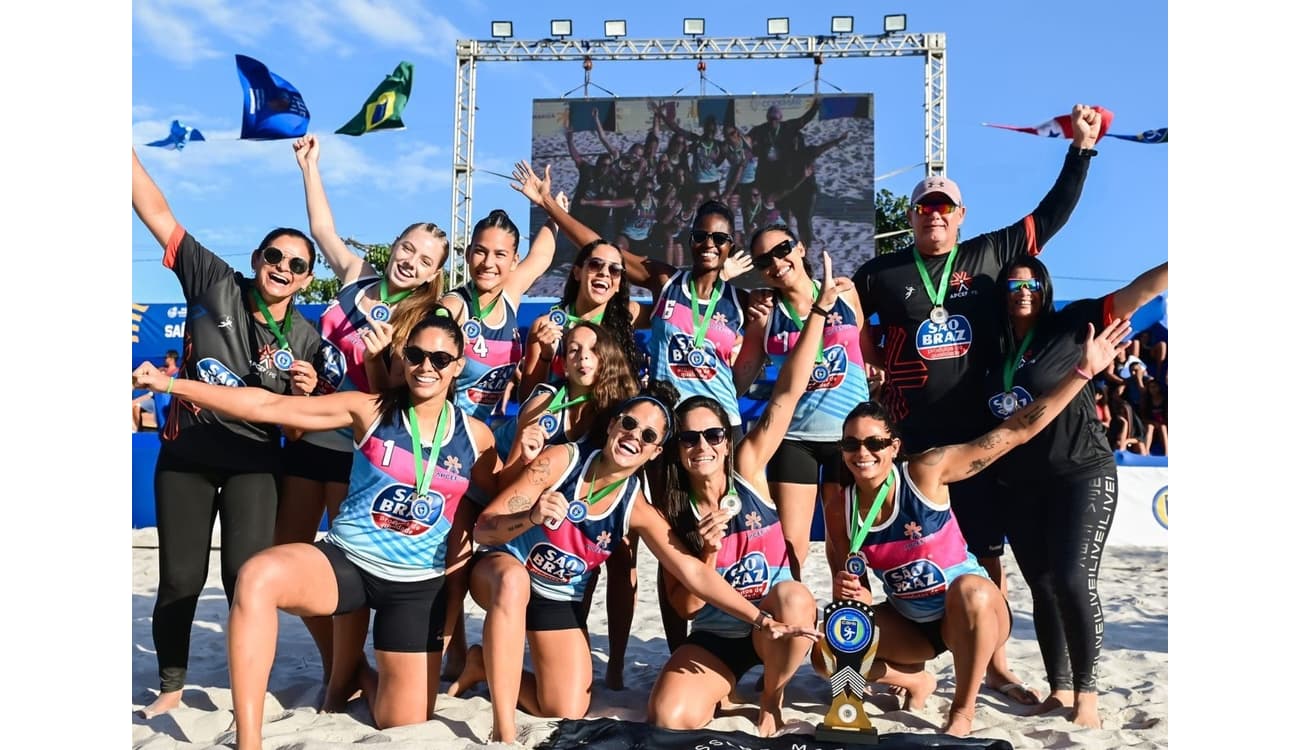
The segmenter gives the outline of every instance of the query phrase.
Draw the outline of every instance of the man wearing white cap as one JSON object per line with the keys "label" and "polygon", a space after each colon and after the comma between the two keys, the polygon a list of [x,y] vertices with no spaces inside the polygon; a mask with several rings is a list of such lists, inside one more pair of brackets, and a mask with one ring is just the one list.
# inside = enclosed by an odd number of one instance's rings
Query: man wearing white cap
{"label": "man wearing white cap", "polygon": [[[1074,137],[1057,180],[1033,212],[1007,227],[958,242],[958,231],[967,213],[958,183],[943,175],[928,176],[913,188],[908,214],[914,240],[913,248],[876,257],[865,262],[853,277],[866,317],[877,314],[884,333],[883,351],[876,348],[876,341],[863,341],[864,357],[878,351],[886,376],[882,399],[902,434],[903,450],[915,455],[934,446],[964,443],[981,435],[990,425],[982,400],[981,379],[999,350],[997,314],[1001,298],[993,284],[1003,266],[1019,254],[1038,255],[1043,245],[1063,227],[1078,201],[1100,131],[1101,115],[1091,107],[1076,104],[1071,113]],[[991,472],[949,486],[952,506],[970,550],[1005,592],[1006,583],[1000,562],[1005,532],[998,510]],[[984,682],[1020,703],[1033,704],[1040,699],[1010,671],[1000,644]]]}

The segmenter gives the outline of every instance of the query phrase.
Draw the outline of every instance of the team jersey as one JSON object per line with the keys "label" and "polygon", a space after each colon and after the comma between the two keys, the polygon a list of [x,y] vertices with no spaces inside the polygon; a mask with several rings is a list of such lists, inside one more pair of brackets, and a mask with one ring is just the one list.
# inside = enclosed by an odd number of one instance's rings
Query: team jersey
{"label": "team jersey", "polygon": [[634,203],[627,212],[621,231],[629,239],[635,241],[642,241],[646,240],[657,219],[659,208],[657,201],[651,196],[644,201]]}
{"label": "team jersey", "polygon": [[506,312],[503,321],[495,327],[470,316],[470,294],[476,294],[471,284],[452,291],[465,302],[466,322],[461,326],[464,334],[466,363],[455,384],[455,403],[472,416],[486,423],[492,422],[492,412],[502,400],[506,389],[522,357],[522,342],[518,330],[517,307],[503,292],[500,298]]}
{"label": "team jersey", "polygon": [[[1048,316],[1041,316],[1031,339],[1013,374],[1011,394],[1015,405],[1005,399],[1004,368],[1006,360],[1015,356],[1014,350],[990,368],[984,383],[984,407],[998,420],[1006,419],[1058,385],[1066,377],[1076,377],[1074,369],[1082,359],[1089,322],[1099,331],[1115,319],[1112,313],[1113,296],[1100,299],[1078,300]],[[990,467],[1005,484],[1013,485],[1045,479],[1092,475],[1100,469],[1114,468],[1115,460],[1104,427],[1097,416],[1093,388],[1090,383],[1077,393],[1063,411],[1037,435],[1009,452]]]}
{"label": "team jersey", "polygon": [[[923,496],[912,482],[906,462],[892,470],[897,489],[892,514],[872,526],[863,543],[868,565],[882,583],[889,602],[901,615],[916,622],[929,622],[943,618],[945,596],[948,586],[961,575],[973,574],[988,578],[987,574],[967,548],[967,544],[948,505],[938,505]],[[852,484],[844,488],[846,527],[852,528]]]}
{"label": "team jersey", "polygon": [[[508,553],[521,562],[530,574],[532,591],[535,596],[554,601],[580,601],[595,570],[610,556],[611,550],[627,534],[631,518],[632,503],[640,490],[640,473],[630,476],[618,491],[612,504],[600,515],[591,514],[576,524],[566,518],[555,531],[543,525],[533,526],[509,541],[493,548]],[[583,443],[569,447],[569,464],[561,479],[546,491],[558,491],[571,501],[584,502],[585,495],[579,493],[579,487],[591,464],[600,453],[600,446]]]}
{"label": "team jersey", "polygon": [[[448,402],[449,419],[435,471],[424,500],[416,495],[416,476],[410,426],[405,409],[397,411],[391,419],[378,418],[355,448],[348,492],[325,540],[343,550],[351,561],[367,572],[388,581],[424,581],[444,574],[448,534],[461,501],[470,486],[470,474],[479,454],[464,411]],[[420,448],[426,472],[433,447],[431,433]]]}
{"label": "team jersey", "polygon": [[886,375],[883,399],[909,451],[915,453],[935,446],[965,442],[987,430],[991,423],[982,399],[983,373],[997,355],[997,320],[1004,297],[993,282],[1005,264],[1020,254],[1038,255],[1042,246],[1065,224],[1079,198],[1090,160],[1072,148],[1053,187],[1029,216],[1005,228],[960,241],[952,252],[958,253],[948,278],[941,279],[947,256],[921,256],[936,290],[947,290],[942,302],[949,318],[940,326],[929,320],[933,305],[917,269],[912,248],[869,259],[853,277],[865,315],[877,314],[883,331]]}
{"label": "team jersey", "polygon": [[[291,394],[291,381],[287,372],[277,368],[272,357],[281,346],[270,326],[257,320],[250,311],[255,282],[232,269],[178,224],[165,247],[163,264],[175,273],[186,299],[187,311],[182,353],[183,373],[177,377],[230,387],[260,387],[278,394]],[[253,472],[278,470],[281,433],[276,425],[231,419],[179,398],[172,398],[161,436],[163,450],[196,464]],[[294,359],[312,362],[319,376],[322,370],[320,335],[291,302],[284,319],[277,322],[287,339]]]}
{"label": "team jersey", "polygon": [[[738,474],[733,472],[732,483],[741,503],[739,512],[728,521],[715,563],[718,574],[749,601],[757,605],[781,581],[792,580],[787,547],[775,505],[761,495]],[[710,604],[706,604],[692,621],[692,629],[734,638],[752,633],[752,623],[743,621]]]}
{"label": "team jersey", "polygon": [[661,291],[652,315],[650,345],[652,379],[670,380],[679,391],[681,401],[692,395],[704,395],[716,399],[727,412],[732,426],[740,425],[739,407],[731,364],[743,341],[744,315],[736,288],[727,282],[715,279],[715,288],[720,287],[721,293],[700,348],[695,348],[695,322],[707,311],[709,296],[699,299],[697,309],[691,304],[690,271],[684,268],[672,275]]}
{"label": "team jersey", "polygon": [[717,182],[721,179],[720,173],[721,143],[714,139],[701,136],[695,141],[690,150],[692,158],[692,178],[696,184],[707,184]]}
{"label": "team jersey", "polygon": [[[542,428],[546,435],[543,446],[558,445],[573,442],[584,442],[588,436],[584,434],[574,439],[569,434],[572,429],[570,406],[553,415],[545,415],[539,420]],[[498,453],[503,461],[507,458],[518,433],[518,414],[493,427]],[[559,389],[555,385],[539,384],[527,401],[541,395],[549,401]]]}
{"label": "team jersey", "polygon": [[[841,437],[844,419],[853,408],[869,397],[857,318],[851,304],[839,297],[826,317],[823,339],[823,361],[815,365],[805,390],[795,407],[790,426],[785,434],[787,439],[815,441],[834,441]],[[799,339],[800,329],[778,298],[769,316],[764,336],[765,352],[777,368],[782,367]]]}
{"label": "team jersey", "polygon": [[[364,368],[365,346],[359,333],[369,327],[370,319],[359,304],[367,290],[379,282],[379,276],[369,276],[345,285],[325,309],[319,320],[324,366],[323,376],[317,387],[317,394],[351,390],[373,392]],[[305,433],[302,440],[338,451],[351,451],[353,442],[351,427],[333,431]]]}

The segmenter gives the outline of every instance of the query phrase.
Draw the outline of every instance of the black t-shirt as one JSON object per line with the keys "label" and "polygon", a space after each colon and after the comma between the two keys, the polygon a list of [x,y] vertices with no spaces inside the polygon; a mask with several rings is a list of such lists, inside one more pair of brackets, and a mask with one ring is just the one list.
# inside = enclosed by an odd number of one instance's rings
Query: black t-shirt
{"label": "black t-shirt", "polygon": [[868,259],[853,277],[866,316],[878,314],[885,341],[886,380],[883,399],[900,431],[907,451],[916,452],[940,445],[966,442],[993,426],[981,397],[982,379],[997,351],[998,308],[1003,298],[993,283],[1005,264],[1022,253],[1037,255],[1043,246],[1064,225],[1079,199],[1090,159],[1071,146],[1055,183],[1032,213],[1008,227],[961,241],[953,252],[958,253],[946,285],[939,286],[947,255],[921,257],[936,289],[946,288],[943,304],[949,317],[942,328],[928,321],[933,306],[915,264],[912,248]]}
{"label": "black t-shirt", "polygon": [[[179,377],[232,387],[260,387],[279,394],[291,393],[289,374],[278,369],[272,359],[280,344],[269,326],[256,320],[249,310],[253,281],[236,271],[178,226],[173,243],[163,257],[180,282],[188,306],[184,337],[183,372]],[[191,463],[244,471],[275,471],[278,467],[281,434],[277,425],[231,419],[173,397],[162,437],[163,449]],[[321,378],[320,334],[291,303],[286,320],[277,322],[284,333],[284,322],[291,321],[287,337],[294,358],[313,362]]]}
{"label": "black t-shirt", "polygon": [[[1075,370],[1082,358],[1089,322],[1099,331],[1112,321],[1108,298],[1079,300],[1040,320],[1012,378],[1011,393],[1017,401],[1014,409],[1007,409],[1002,399],[1005,393],[1004,368],[1006,361],[1015,357],[1015,351],[1005,352],[988,372],[984,382],[984,408],[996,421],[1004,420],[1058,385],[1063,379],[1077,377]],[[996,474],[1003,483],[1013,485],[1048,479],[1090,474],[1114,464],[1114,456],[1108,444],[1105,428],[1097,417],[1093,385],[1089,384],[1076,394],[1064,410],[1036,436],[999,459],[995,466]]]}

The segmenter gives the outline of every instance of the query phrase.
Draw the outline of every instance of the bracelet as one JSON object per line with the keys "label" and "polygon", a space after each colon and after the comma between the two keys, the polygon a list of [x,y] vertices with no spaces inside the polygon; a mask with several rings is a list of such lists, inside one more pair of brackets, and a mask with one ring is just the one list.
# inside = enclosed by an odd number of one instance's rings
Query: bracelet
{"label": "bracelet", "polygon": [[164,392],[166,394],[171,394],[173,386],[175,382],[176,378],[175,376],[171,376]]}
{"label": "bracelet", "polygon": [[1095,156],[1099,153],[1096,149],[1092,148],[1085,149],[1072,144],[1069,148],[1069,154],[1087,157],[1091,157]]}
{"label": "bracelet", "polygon": [[1080,376],[1083,380],[1087,381],[1093,378],[1085,370],[1078,366],[1074,368],[1075,373]]}
{"label": "bracelet", "polygon": [[769,613],[760,609],[753,622],[753,628],[757,630],[761,629],[765,621],[774,617]]}
{"label": "bracelet", "polygon": [[814,303],[810,309],[810,315],[814,313],[822,315],[824,317],[828,317],[831,311],[823,309]]}

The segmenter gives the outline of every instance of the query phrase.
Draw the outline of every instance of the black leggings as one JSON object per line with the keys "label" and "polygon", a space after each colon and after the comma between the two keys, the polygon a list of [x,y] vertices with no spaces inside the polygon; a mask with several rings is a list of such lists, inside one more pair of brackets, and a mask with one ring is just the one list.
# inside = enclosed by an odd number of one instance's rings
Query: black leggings
{"label": "black leggings", "polygon": [[251,556],[272,545],[277,505],[276,476],[272,473],[244,473],[191,466],[162,454],[155,469],[154,488],[159,547],[159,583],[152,621],[152,632],[157,655],[162,692],[181,690],[185,681],[192,625],[198,600],[208,575],[211,536],[215,519],[220,515],[222,581],[228,604],[233,600],[237,571]]}
{"label": "black leggings", "polygon": [[1032,595],[1035,629],[1051,691],[1095,692],[1097,666],[1103,639],[1103,614],[1096,583],[1105,542],[1111,526],[1117,502],[1117,470],[1112,466],[1093,476],[1028,484],[1002,488],[1008,511],[1006,518],[1011,548]]}

